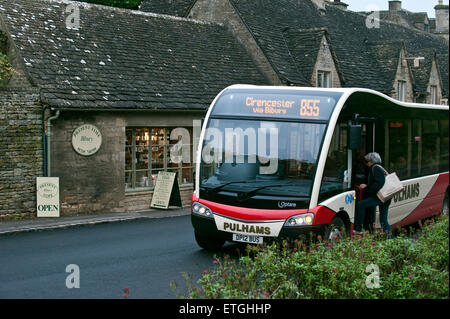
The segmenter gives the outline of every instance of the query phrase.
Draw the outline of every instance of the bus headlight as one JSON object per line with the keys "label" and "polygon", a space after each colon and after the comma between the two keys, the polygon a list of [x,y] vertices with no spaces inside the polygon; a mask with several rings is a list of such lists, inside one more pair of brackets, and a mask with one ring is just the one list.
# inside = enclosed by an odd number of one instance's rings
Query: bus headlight
{"label": "bus headlight", "polygon": [[310,213],[304,213],[306,214],[295,215],[288,218],[285,223],[285,226],[295,226],[312,225],[314,220],[314,214]]}
{"label": "bus headlight", "polygon": [[198,215],[205,217],[213,218],[213,214],[210,208],[198,202],[193,202],[192,207],[192,213]]}

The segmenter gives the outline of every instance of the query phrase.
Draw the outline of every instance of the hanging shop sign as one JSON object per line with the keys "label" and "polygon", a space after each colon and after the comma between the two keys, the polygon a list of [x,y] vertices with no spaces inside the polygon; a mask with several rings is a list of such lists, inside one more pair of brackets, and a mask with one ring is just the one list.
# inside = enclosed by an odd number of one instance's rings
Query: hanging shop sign
{"label": "hanging shop sign", "polygon": [[102,135],[99,129],[95,126],[91,124],[85,124],[80,126],[75,129],[72,135],[72,145],[75,151],[79,154],[85,156],[89,156],[94,154],[100,149],[102,142]]}
{"label": "hanging shop sign", "polygon": [[59,177],[37,177],[36,182],[36,191],[37,213],[37,217],[59,217],[60,215],[59,187]]}
{"label": "hanging shop sign", "polygon": [[155,208],[159,208],[166,209],[170,206],[181,206],[181,198],[176,173],[160,171],[158,175],[155,187],[153,194],[151,203],[151,207]]}

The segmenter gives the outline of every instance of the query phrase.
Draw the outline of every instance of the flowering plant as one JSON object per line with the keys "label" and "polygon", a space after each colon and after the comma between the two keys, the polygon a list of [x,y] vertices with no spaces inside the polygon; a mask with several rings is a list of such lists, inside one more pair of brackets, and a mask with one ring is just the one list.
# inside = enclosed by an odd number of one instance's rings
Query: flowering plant
{"label": "flowering plant", "polygon": [[[303,299],[342,298],[364,298],[368,299],[389,298],[448,298],[449,276],[449,216],[445,215],[436,220],[430,220],[412,232],[400,230],[394,239],[388,240],[382,232],[371,234],[367,233],[352,239],[348,238],[330,242],[320,239],[308,244],[300,241],[278,243],[262,246],[247,246],[246,255],[236,258],[225,257],[221,258],[215,257],[210,269],[204,271],[197,283],[201,286],[197,288],[192,282],[188,283],[188,294],[180,297],[191,298],[299,298]],[[378,276],[376,284],[369,284],[372,275]],[[184,278],[192,281],[192,275]]]}

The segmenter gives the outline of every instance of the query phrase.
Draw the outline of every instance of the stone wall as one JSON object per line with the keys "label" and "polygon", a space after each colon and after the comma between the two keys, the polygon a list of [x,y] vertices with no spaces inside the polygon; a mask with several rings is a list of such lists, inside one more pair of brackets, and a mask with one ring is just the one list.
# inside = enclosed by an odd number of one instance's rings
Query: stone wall
{"label": "stone wall", "polygon": [[405,85],[405,102],[414,102],[414,97],[413,84],[410,70],[407,64],[403,63],[405,56],[405,52],[402,48],[399,59],[396,76],[394,81],[393,92],[391,95],[391,98],[398,99],[398,91],[397,93],[398,86],[397,88],[398,81],[402,81],[406,82]]}
{"label": "stone wall", "polygon": [[[144,211],[149,210],[153,192],[152,190],[125,192],[125,155],[126,127],[145,127],[150,125],[175,127],[180,126],[192,126],[192,120],[201,118],[201,113],[186,114],[182,112],[178,114],[131,112],[126,113],[112,112],[77,112],[61,111],[59,117],[52,122],[51,137],[51,176],[60,178],[60,199],[62,216],[82,214],[89,214]],[[75,129],[84,124],[91,124],[96,126],[102,134],[102,144],[98,152],[90,156],[82,156],[75,152],[72,145],[72,135]],[[193,188],[188,186],[181,186],[180,193],[183,206],[189,206]]]}
{"label": "stone wall", "polygon": [[42,137],[43,133],[42,120],[42,107],[40,103],[38,90],[33,89],[5,88],[0,88],[0,218],[15,216],[30,215],[36,214],[36,176],[43,176],[43,150]]}
{"label": "stone wall", "polygon": [[[66,215],[119,212],[124,211],[124,201],[125,197],[124,184],[125,129],[124,120],[113,113],[91,112],[75,112],[61,111],[59,118],[53,121],[51,132],[51,176],[59,177],[60,189],[61,215]],[[102,144],[98,152],[90,156],[82,156],[75,152],[72,146],[72,135],[74,130],[84,124],[93,124],[99,129],[102,135]]]}
{"label": "stone wall", "polygon": [[[126,193],[125,198],[125,211],[127,212],[146,211],[150,209],[151,200],[152,200],[153,191],[145,191],[141,192]],[[185,186],[180,186],[180,195],[183,207],[189,207],[191,198],[193,191],[193,187]]]}
{"label": "stone wall", "polygon": [[436,63],[436,61],[434,58],[432,65],[432,67],[430,77],[429,84],[427,88],[427,99],[426,103],[431,103],[431,86],[435,86],[437,89],[437,100],[434,104],[439,104],[441,103],[442,91],[441,83],[439,74]]}
{"label": "stone wall", "polygon": [[330,87],[338,88],[342,87],[340,80],[332,54],[329,48],[329,45],[327,41],[325,36],[323,36],[321,43],[326,43],[326,49],[324,50],[320,49],[318,55],[316,63],[313,72],[311,80],[311,85],[315,87],[317,86],[317,71],[323,71],[330,72]]}

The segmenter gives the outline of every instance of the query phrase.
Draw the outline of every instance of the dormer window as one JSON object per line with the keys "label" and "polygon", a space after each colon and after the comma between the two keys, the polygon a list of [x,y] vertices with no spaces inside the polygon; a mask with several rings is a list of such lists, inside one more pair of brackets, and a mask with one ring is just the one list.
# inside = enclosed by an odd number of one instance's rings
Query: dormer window
{"label": "dormer window", "polygon": [[325,88],[329,88],[330,86],[330,82],[331,72],[327,71],[318,71],[317,78],[317,87]]}
{"label": "dormer window", "polygon": [[437,86],[432,85],[431,87],[430,85],[430,104],[438,104],[438,97],[437,92],[438,94]]}
{"label": "dormer window", "polygon": [[397,88],[398,100],[401,101],[405,101],[405,93],[406,81],[399,80],[398,83]]}

